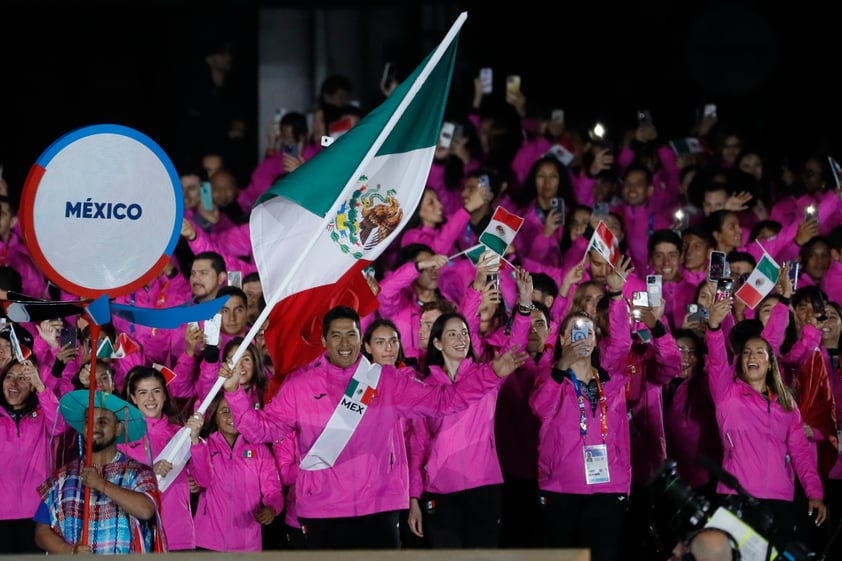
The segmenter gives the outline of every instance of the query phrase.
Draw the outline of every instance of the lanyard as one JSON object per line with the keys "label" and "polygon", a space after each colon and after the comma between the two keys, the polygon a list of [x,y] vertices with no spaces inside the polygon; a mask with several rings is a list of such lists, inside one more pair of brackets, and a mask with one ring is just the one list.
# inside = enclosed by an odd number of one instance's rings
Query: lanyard
{"label": "lanyard", "polygon": [[[580,414],[580,433],[584,440],[587,434],[587,420],[584,397],[581,388],[581,383],[572,371],[567,370],[576,391]],[[608,431],[607,420],[607,400],[604,393],[598,373],[594,369],[593,375],[596,382],[599,399],[601,428],[601,435],[604,443]]]}

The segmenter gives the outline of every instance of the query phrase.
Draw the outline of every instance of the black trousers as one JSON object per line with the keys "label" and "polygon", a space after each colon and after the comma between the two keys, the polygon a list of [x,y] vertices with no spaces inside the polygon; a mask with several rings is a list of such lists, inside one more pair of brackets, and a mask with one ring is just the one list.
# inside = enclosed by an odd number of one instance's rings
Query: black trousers
{"label": "black trousers", "polygon": [[451,493],[443,494],[423,493],[420,501],[423,514],[423,525],[424,533],[433,549],[490,548],[499,548],[499,533],[501,513],[501,485],[488,485]]}
{"label": "black trousers", "polygon": [[306,548],[310,550],[359,549],[400,549],[399,522],[399,510],[381,512],[363,516],[339,518],[299,518]]}
{"label": "black trousers", "polygon": [[18,519],[0,520],[0,553],[4,554],[11,553],[42,553],[42,550],[36,546],[34,541],[35,527],[35,522],[30,518]]}
{"label": "black trousers", "polygon": [[543,515],[543,526],[544,548],[587,548],[591,550],[591,561],[617,561],[619,557],[619,544],[625,521],[628,504],[628,495],[617,493],[571,494],[540,491]]}

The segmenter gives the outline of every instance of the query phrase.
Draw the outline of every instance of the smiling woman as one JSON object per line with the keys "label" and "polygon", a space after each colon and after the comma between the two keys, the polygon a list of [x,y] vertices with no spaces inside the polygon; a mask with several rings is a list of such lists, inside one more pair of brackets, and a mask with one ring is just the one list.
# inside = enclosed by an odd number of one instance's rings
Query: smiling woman
{"label": "smiling woman", "polygon": [[[147,435],[144,440],[118,445],[119,449],[135,460],[151,465],[159,480],[174,467],[166,460],[153,461],[164,448],[182,425],[182,419],[170,397],[163,374],[153,367],[145,366],[136,366],[127,373],[123,398],[135,405],[146,419]],[[188,460],[187,468],[181,472],[162,494],[161,516],[168,542],[168,550],[186,550],[195,548],[195,534],[190,506],[190,487],[189,482],[190,464]]]}

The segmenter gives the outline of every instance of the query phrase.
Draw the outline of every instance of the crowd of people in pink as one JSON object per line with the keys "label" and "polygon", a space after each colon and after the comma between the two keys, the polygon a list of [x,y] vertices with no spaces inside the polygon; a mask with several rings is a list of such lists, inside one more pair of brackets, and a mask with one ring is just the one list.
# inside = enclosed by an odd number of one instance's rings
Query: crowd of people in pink
{"label": "crowd of people in pink", "polygon": [[[185,210],[179,246],[158,278],[118,301],[147,309],[204,303],[226,295],[218,341],[208,341],[203,321],[176,329],[151,328],[114,317],[99,338],[135,343],[125,357],[96,359],[96,387],[135,406],[145,420],[146,435],[134,441],[116,438],[115,459],[148,465],[161,478],[174,466],[156,458],[180,427],[191,429],[191,460],[159,498],[159,518],[133,509],[99,477],[92,526],[113,529],[114,537],[89,545],[94,553],[134,552],[132,527],[158,524],[168,550],[257,551],[264,549],[502,548],[589,548],[593,561],[618,561],[621,551],[642,551],[652,559],[666,559],[684,533],[674,509],[659,504],[650,484],[670,458],[688,487],[722,505],[739,493],[705,467],[710,462],[731,474],[773,519],[776,543],[802,542],[813,552],[827,547],[842,513],[842,374],[839,357],[842,330],[842,171],[821,148],[779,170],[758,144],[708,109],[683,138],[662,138],[650,113],[640,110],[635,126],[610,137],[569,125],[562,111],[534,111],[520,89],[486,94],[478,73],[468,113],[446,112],[447,132],[438,144],[421,201],[406,227],[366,274],[379,307],[368,316],[340,305],[318,319],[324,353],[294,372],[277,371],[261,330],[236,364],[228,362],[266,305],[249,238],[249,212],[263,191],[323,150],[321,137],[358,122],[365,112],[350,102],[350,83],[338,77],[327,80],[314,115],[287,111],[270,134],[269,149],[243,182],[217,151],[179,170]],[[85,315],[25,323],[5,322],[0,334],[0,452],[5,460],[0,518],[0,552],[78,553],[78,504],[65,513],[42,484],[60,468],[84,455],[84,438],[63,415],[63,397],[90,386],[92,341]],[[24,242],[9,192],[21,186],[0,184],[0,297],[12,293],[53,300],[78,299],[47,282]],[[488,250],[474,261],[462,253],[475,246],[499,206],[524,220],[503,256]],[[591,243],[601,224],[618,240],[620,259],[610,260]],[[150,478],[126,477],[123,469],[103,469],[110,484],[130,488]],[[226,383],[203,416],[194,411],[219,375]],[[775,285],[752,300],[735,295],[744,285],[758,292],[758,270]],[[61,538],[44,540],[45,525]],[[95,431],[95,445],[110,433]]]}

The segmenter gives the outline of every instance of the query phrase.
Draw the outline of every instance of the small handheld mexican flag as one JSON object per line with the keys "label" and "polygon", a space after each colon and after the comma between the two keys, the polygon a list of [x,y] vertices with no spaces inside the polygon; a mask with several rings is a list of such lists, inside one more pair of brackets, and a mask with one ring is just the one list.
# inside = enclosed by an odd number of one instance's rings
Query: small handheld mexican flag
{"label": "small handheld mexican flag", "polygon": [[22,363],[30,357],[32,353],[31,349],[21,344],[17,336],[14,326],[12,326],[9,333],[10,337],[10,341],[15,358],[20,363]]}
{"label": "small handheld mexican flag", "polygon": [[743,284],[733,295],[738,298],[753,310],[765,296],[771,292],[778,280],[780,267],[768,253],[764,249],[764,253],[747,280]]}
{"label": "small handheld mexican flag", "polygon": [[503,256],[524,222],[524,218],[518,216],[510,212],[501,206],[498,206],[494,212],[491,220],[488,225],[480,235],[478,241],[492,251],[501,256]]}
{"label": "small handheld mexican flag", "polygon": [[599,253],[613,268],[621,258],[619,242],[613,232],[607,226],[604,222],[600,221],[593,233],[588,249],[592,249]]}

